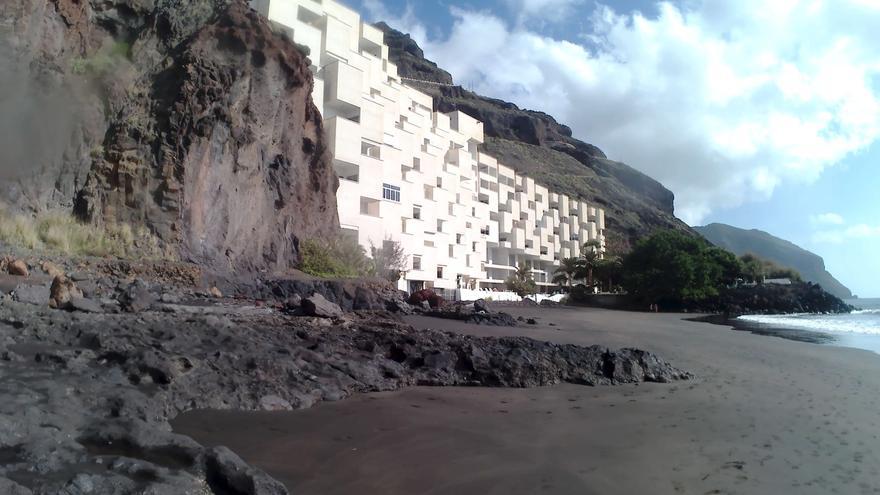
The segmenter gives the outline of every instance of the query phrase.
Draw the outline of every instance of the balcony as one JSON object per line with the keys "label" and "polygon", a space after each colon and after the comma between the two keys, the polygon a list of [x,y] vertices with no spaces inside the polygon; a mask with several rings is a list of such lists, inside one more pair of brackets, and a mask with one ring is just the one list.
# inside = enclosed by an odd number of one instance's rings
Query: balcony
{"label": "balcony", "polygon": [[325,84],[324,89],[325,107],[334,108],[340,115],[351,116],[360,113],[363,73],[358,69],[340,61],[334,61],[324,67],[322,73]]}

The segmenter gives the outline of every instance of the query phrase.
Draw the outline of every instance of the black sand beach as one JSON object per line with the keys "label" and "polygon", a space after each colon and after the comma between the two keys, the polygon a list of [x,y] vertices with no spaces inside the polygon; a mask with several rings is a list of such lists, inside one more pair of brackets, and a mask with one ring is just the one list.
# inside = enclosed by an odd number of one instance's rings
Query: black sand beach
{"label": "black sand beach", "polygon": [[173,422],[175,429],[209,445],[223,444],[286,484],[292,493],[309,494],[636,493],[859,494],[880,493],[880,420],[876,414],[880,392],[880,356],[866,351],[771,338],[710,324],[683,320],[687,315],[627,313],[590,309],[511,309],[515,316],[540,316],[538,325],[515,328],[491,328],[421,317],[409,318],[416,326],[482,335],[524,335],[553,342],[641,348],[659,353],[673,364],[696,373],[697,379],[689,382],[596,387],[569,385],[533,389],[413,388],[397,392],[365,395],[299,412],[255,413],[200,411],[185,414]]}

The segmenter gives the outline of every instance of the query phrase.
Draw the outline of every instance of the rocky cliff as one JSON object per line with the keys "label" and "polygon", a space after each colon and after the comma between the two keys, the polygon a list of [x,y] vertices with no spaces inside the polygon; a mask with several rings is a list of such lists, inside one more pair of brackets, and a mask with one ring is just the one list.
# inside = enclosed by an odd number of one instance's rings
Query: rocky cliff
{"label": "rocky cliff", "polygon": [[625,164],[611,160],[597,147],[574,138],[571,129],[544,113],[521,109],[512,103],[481,96],[454,85],[450,74],[425,58],[422,50],[410,36],[390,28],[387,24],[380,23],[376,26],[385,33],[385,41],[389,46],[391,59],[398,67],[401,76],[421,81],[428,81],[440,84],[428,84],[411,81],[406,82],[434,97],[435,110],[446,112],[459,110],[483,122],[486,139],[483,149],[520,173],[526,174],[557,191],[585,199],[605,208],[609,246],[612,251],[625,251],[637,240],[658,229],[672,229],[693,233],[688,226],[674,216],[674,194],[657,181]]}
{"label": "rocky cliff", "polygon": [[305,56],[288,40],[279,35],[242,0],[26,0],[6,3],[0,17],[0,52],[4,84],[12,93],[3,104],[4,151],[0,155],[0,199],[30,210],[65,208],[94,223],[124,222],[146,226],[165,243],[178,246],[182,257],[220,271],[274,270],[289,267],[296,259],[299,239],[329,235],[337,225],[335,194],[337,183],[323,132],[321,117],[310,98],[313,83]]}
{"label": "rocky cliff", "polygon": [[852,297],[851,291],[826,270],[824,261],[821,257],[790,242],[759,230],[746,230],[723,224],[714,223],[703,227],[695,227],[695,230],[711,242],[718,246],[740,255],[751,253],[785,267],[789,267],[798,271],[805,280],[819,285],[827,291],[837,297],[846,299]]}

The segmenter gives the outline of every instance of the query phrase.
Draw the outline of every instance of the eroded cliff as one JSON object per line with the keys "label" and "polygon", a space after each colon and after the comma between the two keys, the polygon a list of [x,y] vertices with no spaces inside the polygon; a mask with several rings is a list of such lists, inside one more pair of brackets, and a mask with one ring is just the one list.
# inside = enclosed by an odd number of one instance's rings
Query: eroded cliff
{"label": "eroded cliff", "polygon": [[92,223],[124,222],[146,226],[165,243],[178,247],[182,257],[219,271],[281,270],[294,264],[300,239],[332,235],[338,224],[335,197],[337,184],[319,113],[310,98],[313,84],[306,57],[241,0],[198,0],[183,2],[168,0],[25,0],[5,6],[0,16],[0,62],[11,70],[2,77],[12,93],[3,106],[6,151],[2,154],[0,198],[23,209],[67,208]]}

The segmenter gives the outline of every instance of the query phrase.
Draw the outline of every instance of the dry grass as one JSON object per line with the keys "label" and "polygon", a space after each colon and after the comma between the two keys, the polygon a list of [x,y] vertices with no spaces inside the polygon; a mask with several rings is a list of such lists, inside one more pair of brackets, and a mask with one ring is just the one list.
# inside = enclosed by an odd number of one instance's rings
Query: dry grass
{"label": "dry grass", "polygon": [[34,216],[10,213],[0,204],[0,242],[13,246],[33,250],[42,250],[71,255],[98,256],[102,257],[113,256],[122,258],[169,259],[168,254],[161,249],[159,241],[146,228],[134,229],[128,224],[109,225],[100,227],[80,222],[69,214],[61,212],[48,212]]}

